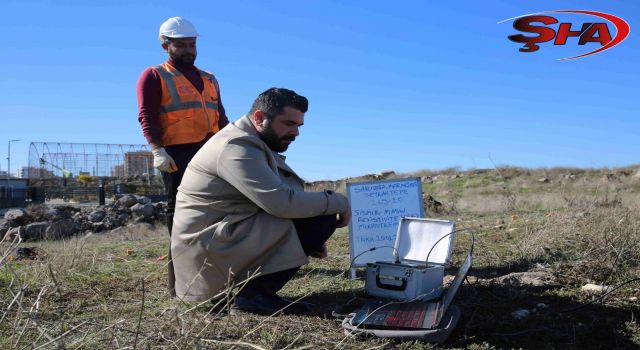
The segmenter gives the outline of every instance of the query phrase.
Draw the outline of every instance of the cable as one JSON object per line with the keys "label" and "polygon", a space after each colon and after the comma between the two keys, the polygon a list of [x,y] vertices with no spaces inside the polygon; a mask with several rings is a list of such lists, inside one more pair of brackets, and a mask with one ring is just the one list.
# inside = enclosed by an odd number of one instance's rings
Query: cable
{"label": "cable", "polygon": [[572,309],[566,310],[561,310],[557,312],[561,313],[567,313],[574,312],[583,308],[595,302],[603,299],[615,291],[623,286],[632,282],[640,281],[640,278],[635,278],[626,281],[622,283],[603,294],[597,298],[592,300],[585,304],[579,306]]}
{"label": "cable", "polygon": [[453,234],[461,232],[470,232],[472,237],[472,242],[469,254],[473,255],[474,248],[475,244],[475,234],[468,228],[461,228],[463,229],[455,230],[453,231],[447,234],[446,234],[436,241],[429,251],[426,257],[425,262],[425,266],[427,266],[428,265],[429,257],[436,246],[437,244],[445,238]]}
{"label": "cable", "polygon": [[394,250],[396,254],[396,260],[399,259],[398,251],[395,247],[391,246],[377,246],[372,248],[371,248],[360,253],[353,258],[350,263],[349,268],[349,269],[353,268],[353,264],[357,258],[366,253],[374,251],[380,248],[390,248]]}

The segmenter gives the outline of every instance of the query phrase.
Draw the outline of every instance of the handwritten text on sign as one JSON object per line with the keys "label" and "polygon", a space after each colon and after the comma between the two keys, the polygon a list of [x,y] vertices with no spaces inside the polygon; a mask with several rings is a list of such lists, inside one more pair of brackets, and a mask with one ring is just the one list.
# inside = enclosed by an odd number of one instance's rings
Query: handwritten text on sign
{"label": "handwritten text on sign", "polygon": [[[350,237],[352,258],[361,253],[374,247],[391,246],[395,244],[398,223],[402,217],[423,217],[421,184],[418,178],[355,183],[348,183],[348,193],[352,208],[353,217],[350,226]],[[354,262],[357,266],[361,266],[367,262],[381,260],[389,260],[392,256],[392,251],[388,249],[381,249],[364,254]]]}

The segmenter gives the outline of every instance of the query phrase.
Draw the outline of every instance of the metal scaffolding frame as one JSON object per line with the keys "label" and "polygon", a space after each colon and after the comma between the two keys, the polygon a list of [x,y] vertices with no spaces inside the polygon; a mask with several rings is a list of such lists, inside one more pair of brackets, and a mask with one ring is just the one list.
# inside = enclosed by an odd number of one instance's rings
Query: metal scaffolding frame
{"label": "metal scaffolding frame", "polygon": [[30,179],[43,179],[55,177],[77,177],[82,174],[95,177],[114,178],[122,179],[137,176],[154,176],[153,158],[148,145],[140,144],[103,144],[81,143],[45,142],[31,142],[29,150],[29,164],[26,176]]}

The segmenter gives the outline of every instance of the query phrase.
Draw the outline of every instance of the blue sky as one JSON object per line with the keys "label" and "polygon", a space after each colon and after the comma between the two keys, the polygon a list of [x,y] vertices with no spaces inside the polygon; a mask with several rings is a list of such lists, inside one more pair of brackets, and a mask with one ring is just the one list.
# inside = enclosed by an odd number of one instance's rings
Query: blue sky
{"label": "blue sky", "polygon": [[[3,0],[4,32],[0,63],[4,71],[0,81],[0,142],[1,170],[6,170],[6,144],[9,139],[21,139],[12,145],[11,170],[27,164],[30,141],[145,144],[137,119],[136,82],[142,70],[167,59],[157,40],[158,27],[167,17],[182,16],[194,22],[199,32],[197,66],[215,73],[221,85],[222,98],[231,121],[245,113],[258,93],[273,86],[290,88],[309,98],[310,106],[301,135],[286,153],[289,164],[308,180],[333,179],[389,169],[402,172],[458,166],[463,168],[492,168],[494,164],[534,167],[570,166],[583,167],[613,167],[638,164],[640,124],[637,99],[640,94],[640,43],[638,39],[640,4],[636,1],[460,1],[456,2],[422,1],[231,1],[59,1]],[[630,23],[631,33],[623,43],[602,53],[568,62],[556,59],[597,49],[598,44],[576,45],[578,39],[570,37],[566,46],[543,44],[537,53],[518,53],[519,44],[509,41],[506,36],[517,33],[510,22],[498,24],[501,20],[535,12],[559,9],[585,9],[615,14]],[[581,23],[594,17],[555,16],[563,21]]]}

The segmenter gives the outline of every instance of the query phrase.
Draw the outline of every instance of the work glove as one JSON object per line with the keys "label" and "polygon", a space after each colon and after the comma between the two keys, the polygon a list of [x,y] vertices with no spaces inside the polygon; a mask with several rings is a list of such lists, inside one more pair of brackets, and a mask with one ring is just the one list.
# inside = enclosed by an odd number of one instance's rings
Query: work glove
{"label": "work glove", "polygon": [[176,164],[172,157],[169,155],[163,147],[159,147],[151,150],[154,158],[154,167],[163,172],[171,173],[177,171],[178,169]]}

